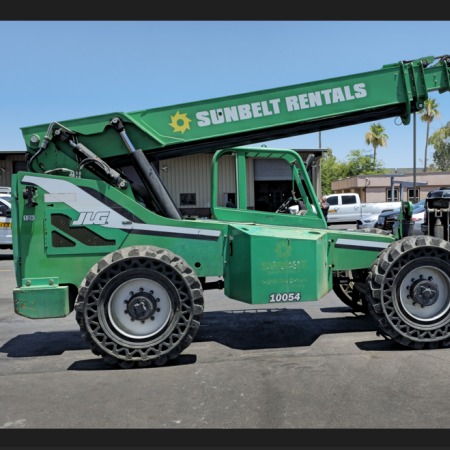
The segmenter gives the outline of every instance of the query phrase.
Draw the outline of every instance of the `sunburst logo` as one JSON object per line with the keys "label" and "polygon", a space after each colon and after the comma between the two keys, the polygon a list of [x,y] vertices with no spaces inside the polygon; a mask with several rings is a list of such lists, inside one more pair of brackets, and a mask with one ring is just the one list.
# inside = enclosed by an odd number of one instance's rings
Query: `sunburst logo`
{"label": "sunburst logo", "polygon": [[292,247],[288,245],[286,245],[286,242],[282,241],[276,245],[275,251],[276,253],[279,258],[285,258],[291,256],[292,252]]}
{"label": "sunburst logo", "polygon": [[183,135],[186,130],[190,130],[190,125],[188,124],[192,121],[187,117],[187,114],[181,114],[177,111],[176,115],[171,116],[171,120],[173,120],[169,124],[173,129],[174,132],[181,132]]}

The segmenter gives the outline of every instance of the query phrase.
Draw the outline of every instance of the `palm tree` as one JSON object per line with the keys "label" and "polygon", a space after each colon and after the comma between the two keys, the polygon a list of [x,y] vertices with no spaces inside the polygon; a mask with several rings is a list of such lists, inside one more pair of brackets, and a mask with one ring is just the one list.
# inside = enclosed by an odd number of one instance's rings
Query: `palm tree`
{"label": "palm tree", "polygon": [[424,101],[424,108],[419,113],[422,121],[427,123],[426,134],[426,139],[424,155],[424,172],[428,171],[427,170],[427,150],[429,137],[429,133],[430,125],[435,118],[440,118],[440,114],[437,109],[439,105],[438,104],[435,99],[430,98]]}
{"label": "palm tree", "polygon": [[370,126],[369,131],[365,135],[365,141],[367,145],[372,145],[373,149],[373,162],[375,168],[376,160],[376,151],[378,147],[387,147],[388,135],[384,133],[385,129],[380,123],[375,123]]}

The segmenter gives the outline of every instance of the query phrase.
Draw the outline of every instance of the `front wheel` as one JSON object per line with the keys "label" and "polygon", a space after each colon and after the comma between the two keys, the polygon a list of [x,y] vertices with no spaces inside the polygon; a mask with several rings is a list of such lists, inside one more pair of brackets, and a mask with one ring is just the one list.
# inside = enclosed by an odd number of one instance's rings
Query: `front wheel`
{"label": "front wheel", "polygon": [[367,298],[370,312],[382,334],[404,346],[416,349],[446,347],[450,345],[450,245],[447,241],[429,236],[408,236],[392,244],[381,253],[373,265],[368,277],[369,291]]}
{"label": "front wheel", "polygon": [[183,259],[167,250],[151,246],[137,246],[119,250],[106,256],[93,267],[82,282],[75,305],[76,316],[81,332],[94,354],[101,356],[108,365],[129,368],[136,366],[143,367],[154,365],[160,366],[177,357],[193,340],[199,328],[204,306],[202,285],[195,273]]}

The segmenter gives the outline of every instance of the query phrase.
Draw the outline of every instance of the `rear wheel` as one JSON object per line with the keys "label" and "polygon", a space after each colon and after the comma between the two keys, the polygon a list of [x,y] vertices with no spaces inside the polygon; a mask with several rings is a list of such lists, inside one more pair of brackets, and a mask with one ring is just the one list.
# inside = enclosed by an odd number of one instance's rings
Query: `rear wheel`
{"label": "rear wheel", "polygon": [[[355,269],[353,270],[333,271],[333,291],[343,303],[352,308],[356,312],[361,312],[368,315],[367,294],[367,278],[369,271],[366,269]],[[382,235],[390,235],[391,233],[380,229],[368,227],[368,228],[357,229],[358,232]]]}
{"label": "rear wheel", "polygon": [[342,302],[351,308],[356,312],[361,312],[366,314],[368,312],[365,292],[366,288],[366,279],[368,272],[367,270],[348,270],[344,271],[335,271],[333,274],[333,290],[334,292]]}
{"label": "rear wheel", "polygon": [[151,246],[140,246],[122,249],[106,256],[93,267],[82,282],[75,305],[76,316],[81,332],[94,354],[101,356],[108,365],[129,368],[136,366],[143,367],[154,365],[160,366],[177,357],[193,340],[199,328],[204,306],[203,292],[201,284],[195,273],[183,259],[167,250]]}
{"label": "rear wheel", "polygon": [[371,269],[368,279],[370,289],[367,297],[370,313],[374,318],[380,331],[386,338],[390,338],[402,345],[416,349],[444,347],[450,346],[450,245],[447,241],[429,236],[408,236],[394,243],[380,254]]}

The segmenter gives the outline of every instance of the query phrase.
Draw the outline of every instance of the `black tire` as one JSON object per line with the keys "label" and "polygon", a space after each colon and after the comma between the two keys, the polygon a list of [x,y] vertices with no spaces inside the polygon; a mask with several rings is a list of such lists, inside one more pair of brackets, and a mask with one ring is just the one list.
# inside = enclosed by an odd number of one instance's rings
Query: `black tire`
{"label": "black tire", "polygon": [[347,270],[345,271],[337,271],[333,272],[333,291],[343,303],[353,309],[353,311],[367,314],[368,310],[365,290],[366,292],[366,278],[369,270]]}
{"label": "black tire", "polygon": [[161,366],[178,357],[182,351],[190,345],[198,331],[204,308],[203,290],[199,279],[191,268],[182,258],[167,250],[151,246],[137,246],[119,250],[104,257],[90,270],[81,284],[75,304],[76,318],[83,336],[94,354],[101,356],[107,365],[124,368],[156,366]]}
{"label": "black tire", "polygon": [[450,346],[450,245],[447,241],[429,236],[409,236],[391,244],[387,249],[382,251],[372,267],[368,277],[369,290],[367,296],[369,311],[376,323],[382,335],[404,346],[416,349],[446,347]]}

